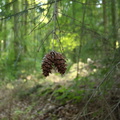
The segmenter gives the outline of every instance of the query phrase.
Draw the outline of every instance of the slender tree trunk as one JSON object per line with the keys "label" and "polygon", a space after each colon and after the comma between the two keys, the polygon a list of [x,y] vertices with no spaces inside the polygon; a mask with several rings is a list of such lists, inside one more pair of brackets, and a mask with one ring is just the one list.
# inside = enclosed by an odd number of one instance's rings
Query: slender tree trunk
{"label": "slender tree trunk", "polygon": [[[120,15],[120,0],[117,1],[118,7],[118,14]],[[120,20],[120,16],[119,17]]]}
{"label": "slender tree trunk", "polygon": [[[77,63],[77,70],[76,77],[79,77],[79,58],[80,60],[79,55],[78,49],[80,48],[76,47],[77,48],[73,49],[73,55],[72,56],[73,62]],[[75,32],[75,22],[76,16],[75,12],[76,14],[75,3],[73,0],[72,5],[72,18],[73,16],[72,23],[72,31]],[[76,58],[75,56],[76,54]],[[80,47],[80,46],[79,45],[79,47]]]}
{"label": "slender tree trunk", "polygon": [[[20,45],[19,47],[20,43],[20,39],[19,36],[20,38],[19,32],[19,28],[18,23],[19,25],[18,20],[18,16],[14,16],[14,60],[15,62],[20,60],[20,55],[19,57],[20,50],[19,52]],[[13,11],[15,15],[18,11],[19,13],[19,1],[17,0],[13,3]],[[14,1],[15,0],[13,0],[13,1]]]}
{"label": "slender tree trunk", "polygon": [[73,0],[72,5],[72,18],[73,16],[72,23],[72,27],[74,33],[75,31],[75,26],[74,28],[75,23],[76,15],[75,2]]}
{"label": "slender tree trunk", "polygon": [[107,18],[108,20],[107,15],[106,2],[106,0],[102,0],[103,6],[103,19],[104,29],[104,33],[107,34],[108,30],[108,23]]}
{"label": "slender tree trunk", "polygon": [[117,5],[116,1],[117,2],[116,0],[111,0],[111,6],[112,20],[112,32],[113,44],[113,48],[116,49],[116,42],[118,38],[117,25],[117,10],[116,3]]}
{"label": "slender tree trunk", "polygon": [[[73,0],[72,5],[72,19],[73,17],[72,21],[71,19],[72,31],[75,32],[75,22],[76,16],[75,12],[76,14],[75,9],[75,2]],[[78,60],[77,55],[75,58],[75,54],[77,54],[77,48],[74,48],[73,51],[72,57],[72,61],[75,63],[77,63],[77,58]]]}
{"label": "slender tree trunk", "polygon": [[[3,38],[3,52],[6,48],[6,44],[7,40],[6,41],[7,37],[7,23],[5,18],[3,21],[3,29],[4,33]],[[5,6],[5,12],[9,11],[8,10],[8,6]],[[5,0],[5,4],[7,4],[9,1],[10,0]]]}
{"label": "slender tree trunk", "polygon": [[22,17],[22,29],[21,34],[23,45],[22,43],[23,47],[23,53],[24,55],[27,51],[27,48],[25,36],[27,35],[27,18],[28,12],[27,11],[28,1],[27,0],[23,0],[22,3],[22,10],[25,10],[25,12]]}
{"label": "slender tree trunk", "polygon": [[25,19],[24,18],[25,22],[24,20],[25,30],[25,36],[27,33],[27,19],[28,11],[27,13],[28,2],[29,1],[25,0],[25,8],[26,12],[24,17]]}
{"label": "slender tree trunk", "polygon": [[4,43],[3,41],[4,46],[3,44],[3,50],[7,49],[6,48],[6,44],[7,40],[6,41],[7,37],[7,33],[6,29],[7,31],[6,27],[6,23],[7,25],[6,20],[4,20],[4,39],[3,37],[4,41],[3,39]]}
{"label": "slender tree trunk", "polygon": [[[119,26],[118,33],[118,37],[119,47],[120,45],[120,0],[118,0],[118,22]],[[119,48],[120,50],[120,47]]]}
{"label": "slender tree trunk", "polygon": [[[2,42],[3,40],[1,38],[0,43],[0,56],[2,52],[1,53],[2,49]],[[0,33],[2,33],[2,22],[4,21],[0,21]]]}
{"label": "slender tree trunk", "polygon": [[[36,51],[36,43],[35,45],[36,41],[36,30],[34,30],[33,33],[34,33],[33,37],[34,41],[34,46],[35,44],[34,49],[34,54]],[[34,18],[34,27],[33,28],[37,27],[36,26],[36,22]],[[33,15],[35,19],[35,11],[36,13],[35,9],[33,12],[34,15]],[[35,0],[34,1],[34,7],[35,5]]]}
{"label": "slender tree trunk", "polygon": [[[0,40],[0,58],[2,54],[2,40]],[[1,21],[0,23],[0,32],[2,31],[1,28],[2,28]]]}
{"label": "slender tree trunk", "polygon": [[102,0],[103,6],[103,21],[104,31],[105,39],[103,39],[104,52],[106,56],[107,54],[108,56],[108,42],[110,41],[107,41],[108,27],[108,23],[107,12],[107,8],[106,10],[107,4],[106,6],[107,2],[106,0]]}

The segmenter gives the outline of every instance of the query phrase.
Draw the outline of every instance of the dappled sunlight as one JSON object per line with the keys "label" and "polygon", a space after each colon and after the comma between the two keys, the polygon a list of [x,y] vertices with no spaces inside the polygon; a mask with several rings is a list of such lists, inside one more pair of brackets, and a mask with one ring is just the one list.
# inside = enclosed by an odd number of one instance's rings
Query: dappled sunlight
{"label": "dappled sunlight", "polygon": [[11,89],[15,88],[14,87],[11,83],[8,83],[6,86],[6,88]]}
{"label": "dappled sunlight", "polygon": [[[43,77],[42,73],[41,72],[39,73],[35,71],[34,70],[33,74],[25,75],[24,76],[25,72],[26,71],[22,70],[22,73],[18,80],[15,80],[17,81],[13,83],[15,84],[9,83],[5,86],[9,89],[14,89],[14,86],[18,85],[22,85],[22,84],[26,85],[27,88],[30,88],[38,84],[51,84],[55,83],[60,84],[66,84],[68,82],[72,81],[76,78],[77,72],[77,65],[76,63],[74,64],[69,68],[68,72],[67,72],[63,75],[62,75],[55,70],[52,70],[52,71],[49,75],[48,77]],[[97,72],[97,67],[95,68],[90,67],[93,66],[95,64],[94,61],[92,61],[89,57],[87,60],[87,63],[81,62],[79,62],[79,76],[80,78],[84,77],[82,78],[89,76],[91,74],[93,74]]]}
{"label": "dappled sunlight", "polygon": [[[53,82],[58,82],[59,83],[63,82],[64,83],[68,81],[71,81],[75,79],[77,74],[77,64],[75,64],[77,63],[73,64],[69,71],[70,72],[65,73],[62,77],[61,75],[56,73],[51,73],[47,78],[46,76],[46,80]],[[91,75],[89,74],[93,74],[98,71],[96,70],[98,69],[91,69],[90,67],[90,63],[92,66],[93,62],[93,61],[89,59],[88,61],[90,62],[87,63],[79,62],[79,76],[81,77],[85,77]]]}
{"label": "dappled sunlight", "polygon": [[[85,76],[89,75],[88,66],[88,64],[81,62],[79,62],[79,74],[81,77],[85,77]],[[72,76],[74,76],[75,79],[77,72],[77,64],[75,64],[71,67],[70,72]],[[73,78],[72,77],[72,79],[73,79]]]}
{"label": "dappled sunlight", "polygon": [[118,49],[120,46],[118,41],[116,41],[116,48]]}
{"label": "dappled sunlight", "polygon": [[55,75],[55,73],[50,74],[47,78],[46,76],[46,80],[53,82],[58,82],[62,81],[62,79],[61,75]]}
{"label": "dappled sunlight", "polygon": [[60,50],[62,49],[62,51],[64,47],[64,52],[68,50],[69,52],[73,52],[74,49],[78,46],[79,46],[79,38],[77,37],[78,35],[74,33],[74,34],[67,33],[67,35],[66,33],[63,37],[62,36],[60,40],[58,39],[54,41],[52,38],[51,42],[52,40],[53,42],[52,41],[49,47],[52,49],[53,43],[54,42],[55,47],[58,48],[60,48],[56,51],[61,52]]}
{"label": "dappled sunlight", "polygon": [[41,3],[39,2],[45,3],[48,1],[46,0],[35,0],[36,3]]}

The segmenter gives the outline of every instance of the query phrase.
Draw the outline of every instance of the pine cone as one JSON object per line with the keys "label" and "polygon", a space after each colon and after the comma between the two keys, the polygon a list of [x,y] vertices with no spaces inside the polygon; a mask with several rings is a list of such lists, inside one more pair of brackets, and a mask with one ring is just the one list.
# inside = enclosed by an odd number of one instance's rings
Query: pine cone
{"label": "pine cone", "polygon": [[53,62],[53,59],[51,57],[50,53],[46,55],[45,56],[43,59],[42,67],[43,71],[43,75],[45,76],[49,76],[49,73],[51,73],[52,66]]}
{"label": "pine cone", "polygon": [[65,62],[66,62],[63,56],[61,56],[63,55],[54,51],[49,52],[51,53],[46,54],[44,58],[43,59],[42,67],[43,71],[43,75],[45,76],[49,76],[49,72],[50,74],[53,67],[54,66],[55,66],[60,74],[64,74],[66,70],[66,66]]}
{"label": "pine cone", "polygon": [[64,74],[66,70],[66,66],[65,62],[66,62],[63,56],[61,55],[63,54],[57,53],[56,53],[54,61],[54,64],[57,69],[59,73]]}

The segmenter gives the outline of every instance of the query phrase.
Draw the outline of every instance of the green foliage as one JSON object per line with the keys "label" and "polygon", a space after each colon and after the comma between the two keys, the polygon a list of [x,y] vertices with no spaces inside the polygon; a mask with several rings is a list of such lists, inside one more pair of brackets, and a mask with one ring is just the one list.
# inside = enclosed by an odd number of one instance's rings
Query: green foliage
{"label": "green foliage", "polygon": [[84,92],[84,90],[74,89],[76,88],[72,86],[72,87],[69,88],[65,87],[67,88],[63,87],[59,88],[60,89],[55,90],[54,95],[56,99],[57,100],[62,103],[64,103],[70,100],[74,101],[75,102],[80,102],[82,99],[83,98],[82,95]]}
{"label": "green foliage", "polygon": [[[60,41],[57,40],[55,41],[55,45],[57,48],[61,48],[61,46],[64,48],[65,51],[64,52],[66,52],[66,51],[73,51],[73,49],[75,49],[76,47],[79,46],[79,42],[77,38],[77,34],[66,34],[65,36],[62,37]],[[61,43],[60,43],[61,42]],[[60,45],[61,44],[61,45]]]}
{"label": "green foliage", "polygon": [[[114,29],[113,22],[111,17],[111,7],[107,8],[107,12],[106,19],[107,28],[105,26],[103,22],[104,18],[101,17],[103,13],[103,5],[94,5],[99,3],[102,1],[88,1],[82,0],[81,2],[77,1],[70,1],[64,0],[58,3],[58,8],[57,19],[55,22],[53,18],[53,10],[54,12],[52,5],[54,4],[42,5],[46,1],[42,1],[41,4],[36,2],[31,4],[31,2],[27,1],[29,4],[22,6],[23,2],[19,0],[18,1],[19,4],[17,8],[13,8],[13,5],[17,2],[12,2],[8,4],[9,1],[2,0],[0,3],[1,8],[0,9],[0,14],[1,18],[7,17],[0,21],[0,50],[2,51],[0,55],[1,59],[0,58],[0,63],[2,79],[7,79],[13,79],[18,78],[22,73],[19,71],[25,70],[31,73],[35,70],[39,71],[43,56],[50,51],[53,50],[53,46],[56,51],[61,52],[67,57],[68,61],[72,61],[74,64],[79,58],[86,63],[87,58],[92,58],[92,60],[106,60],[106,64],[107,63],[115,58],[113,58],[115,52],[113,48],[114,46],[113,42],[115,41],[115,37],[113,37]],[[56,28],[55,35],[55,40],[53,40],[53,28]],[[104,29],[108,29],[108,33],[104,34]],[[106,7],[112,5],[107,2]],[[17,24],[13,21],[17,18]],[[119,41],[117,46],[119,48]],[[31,8],[33,4],[34,8]],[[24,10],[28,8],[30,10]],[[103,42],[107,40],[107,43]],[[110,56],[106,56],[107,53]],[[17,28],[15,31],[15,26]]]}

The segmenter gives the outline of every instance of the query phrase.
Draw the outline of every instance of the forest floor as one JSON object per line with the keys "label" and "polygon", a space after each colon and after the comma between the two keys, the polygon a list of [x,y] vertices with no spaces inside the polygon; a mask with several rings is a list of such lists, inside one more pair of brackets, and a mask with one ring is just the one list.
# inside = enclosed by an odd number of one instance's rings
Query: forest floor
{"label": "forest floor", "polygon": [[[0,89],[0,120],[120,120],[120,88],[120,84],[116,84],[120,79],[120,75],[119,73],[112,78],[116,80],[116,81],[112,87],[111,86],[112,83],[107,82],[107,87],[105,82],[102,87],[101,83],[101,80],[96,77],[94,73],[98,70],[94,69],[90,70],[87,64],[83,64],[84,69],[83,70],[81,66],[81,75],[78,79],[74,79],[75,75],[74,70],[75,72],[75,66],[71,69],[69,73],[62,77],[61,76],[56,74],[52,74],[48,77],[46,79],[42,78],[42,80],[38,78],[37,78],[33,75],[29,75],[25,78],[21,77],[21,78],[13,82],[11,82],[7,84],[3,84],[1,88]],[[93,73],[93,76],[92,74],[90,75],[89,73]]]}

